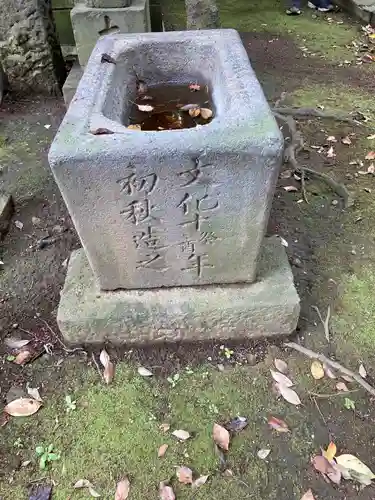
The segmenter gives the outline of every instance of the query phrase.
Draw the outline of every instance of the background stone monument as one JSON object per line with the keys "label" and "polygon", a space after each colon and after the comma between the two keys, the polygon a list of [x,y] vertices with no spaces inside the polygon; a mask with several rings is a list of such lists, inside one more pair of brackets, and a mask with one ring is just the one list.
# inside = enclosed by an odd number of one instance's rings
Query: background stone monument
{"label": "background stone monument", "polygon": [[[134,341],[247,337],[291,333],[295,328],[299,313],[299,302],[284,249],[278,239],[263,240],[283,152],[283,139],[247,57],[238,34],[231,30],[216,30],[132,35],[110,35],[99,40],[87,66],[75,97],[56,136],[49,155],[50,164],[79,234],[84,249],[72,255],[58,313],[58,323],[65,338],[70,342]],[[130,110],[135,98],[138,77],[149,85],[203,81],[210,87],[216,114],[211,123],[197,128],[148,132],[127,129]],[[103,61],[103,53],[112,57],[112,62]],[[98,129],[106,132],[96,136]]]}

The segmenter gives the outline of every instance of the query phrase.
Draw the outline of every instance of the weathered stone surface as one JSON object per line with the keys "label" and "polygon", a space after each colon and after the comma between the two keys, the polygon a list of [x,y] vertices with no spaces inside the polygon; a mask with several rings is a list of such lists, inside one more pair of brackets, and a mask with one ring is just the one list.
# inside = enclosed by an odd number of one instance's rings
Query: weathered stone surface
{"label": "weathered stone surface", "polygon": [[2,67],[1,62],[0,63],[0,105],[1,105],[3,98],[8,88],[8,80],[6,75]]}
{"label": "weathered stone surface", "polygon": [[132,0],[86,0],[85,2],[87,6],[97,8],[121,8],[128,7],[132,4]]}
{"label": "weathered stone surface", "polygon": [[51,6],[49,0],[1,0],[0,33],[0,59],[9,78],[11,87],[18,90],[52,93],[58,93],[65,78],[65,67],[56,35],[52,15]]}
{"label": "weathered stone surface", "polygon": [[83,71],[77,60],[73,65],[65,82],[63,86],[63,95],[65,104],[68,109],[68,107],[76,92],[79,83],[83,75]]}
{"label": "weathered stone surface", "polygon": [[249,338],[290,334],[295,330],[299,315],[299,299],[294,287],[292,274],[285,251],[277,237],[265,240],[259,263],[258,281],[250,285],[235,285],[200,287],[183,287],[156,290],[101,292],[82,249],[72,254],[58,312],[57,321],[65,340],[71,343],[90,343],[110,341],[117,343],[147,343],[161,341],[197,340]]}
{"label": "weathered stone surface", "polygon": [[219,13],[217,5],[216,0],[185,0],[186,9],[187,25],[187,29],[195,30],[202,29],[212,29],[219,28],[220,24],[219,17]]}
{"label": "weathered stone surface", "polygon": [[85,67],[99,37],[113,33],[139,33],[148,32],[150,29],[149,4],[149,0],[132,0],[131,6],[122,8],[94,8],[82,3],[78,3],[71,11],[71,19],[77,50],[79,61],[82,67]]}
{"label": "weathered stone surface", "polygon": [[13,201],[11,196],[0,192],[0,238],[4,235],[8,229],[9,225],[13,212],[14,208]]}
{"label": "weathered stone surface", "polygon": [[[106,290],[244,282],[252,282],[255,278],[257,261],[282,159],[283,139],[247,57],[237,32],[230,30],[157,33],[137,35],[109,35],[98,42],[73,100],[49,153],[50,164],[73,219],[93,270],[99,279],[101,288]],[[216,116],[209,125],[191,129],[156,132],[138,132],[126,128],[131,102],[135,100],[136,74],[148,83],[205,81],[212,90]],[[118,64],[101,63],[102,53],[109,53]],[[89,132],[100,128],[107,129],[114,134],[94,135]]]}

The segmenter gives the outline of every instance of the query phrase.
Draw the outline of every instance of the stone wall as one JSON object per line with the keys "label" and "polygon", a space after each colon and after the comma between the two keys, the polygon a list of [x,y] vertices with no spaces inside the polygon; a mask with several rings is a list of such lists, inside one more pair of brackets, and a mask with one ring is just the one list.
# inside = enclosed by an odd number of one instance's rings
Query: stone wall
{"label": "stone wall", "polygon": [[11,88],[17,90],[25,92],[52,93],[59,93],[66,76],[65,66],[55,31],[50,0],[1,0],[2,7],[0,21],[0,60],[9,79]]}

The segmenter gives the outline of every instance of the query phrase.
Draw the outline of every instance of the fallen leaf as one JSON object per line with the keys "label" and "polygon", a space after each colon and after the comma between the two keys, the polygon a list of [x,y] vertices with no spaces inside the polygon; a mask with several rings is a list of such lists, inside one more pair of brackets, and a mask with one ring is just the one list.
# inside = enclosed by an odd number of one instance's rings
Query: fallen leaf
{"label": "fallen leaf", "polygon": [[323,368],[325,373],[327,377],[331,379],[335,379],[337,378],[336,376],[328,365],[324,364],[323,363]]}
{"label": "fallen leaf", "polygon": [[290,431],[286,423],[282,420],[272,416],[273,417],[270,417],[268,421],[268,425],[273,429],[280,433],[285,433],[290,432]]}
{"label": "fallen leaf", "polygon": [[338,382],[336,385],[336,389],[339,391],[345,392],[349,392],[349,390],[345,383],[343,382]]}
{"label": "fallen leaf", "polygon": [[315,498],[313,494],[311,489],[310,489],[302,496],[301,500],[315,500]]}
{"label": "fallen leaf", "polygon": [[132,124],[127,126],[127,129],[132,130],[138,130],[138,131],[142,130],[141,127],[141,125],[137,124]]}
{"label": "fallen leaf", "polygon": [[238,416],[233,419],[226,425],[226,429],[231,432],[239,432],[245,428],[248,424],[248,419],[245,417]]}
{"label": "fallen leaf", "polygon": [[162,423],[159,427],[159,429],[163,431],[164,433],[169,431],[170,427],[170,424],[166,423]]}
{"label": "fallen leaf", "polygon": [[13,362],[18,365],[24,365],[29,361],[31,360],[35,353],[29,350],[26,349],[18,353]]}
{"label": "fallen leaf", "polygon": [[103,127],[98,127],[100,128],[90,130],[90,133],[94,135],[110,135],[114,134],[114,132],[108,129]]}
{"label": "fallen leaf", "polygon": [[375,140],[375,134],[369,136],[367,136],[367,139],[370,140]]}
{"label": "fallen leaf", "polygon": [[228,477],[233,477],[233,475],[234,475],[232,470],[230,469],[225,469],[223,473],[223,476]]}
{"label": "fallen leaf", "polygon": [[288,369],[288,366],[286,362],[285,361],[278,358],[275,358],[274,360],[274,364],[277,370],[282,373],[284,374],[287,373]]}
{"label": "fallen leaf", "polygon": [[340,484],[341,480],[341,472],[337,466],[327,460],[324,456],[320,455],[321,456],[316,456],[312,458],[312,463],[314,467],[318,472],[322,473],[324,477],[328,477],[332,482],[336,484]]}
{"label": "fallen leaf", "polygon": [[290,169],[288,169],[280,173],[280,178],[283,179],[287,179],[291,177],[292,175],[292,170]]}
{"label": "fallen leaf", "polygon": [[128,498],[129,494],[130,486],[130,482],[127,476],[126,476],[118,482],[116,489],[115,496],[115,500],[125,500]]}
{"label": "fallen leaf", "polygon": [[116,62],[114,58],[108,54],[107,53],[103,53],[101,57],[101,63],[108,62],[106,63],[116,64]]}
{"label": "fallen leaf", "polygon": [[173,490],[171,486],[167,485],[163,482],[161,482],[159,486],[159,492],[160,500],[175,500],[176,498]]}
{"label": "fallen leaf", "polygon": [[367,173],[370,174],[374,174],[375,170],[375,166],[374,164],[370,164],[370,165],[367,169]]}
{"label": "fallen leaf", "polygon": [[30,340],[26,339],[18,339],[13,337],[9,337],[4,340],[5,345],[11,349],[20,349],[30,343]]}
{"label": "fallen leaf", "polygon": [[189,110],[189,115],[194,118],[199,116],[201,112],[200,108],[194,108]]}
{"label": "fallen leaf", "polygon": [[85,479],[79,479],[73,486],[73,488],[78,489],[84,488],[93,487],[92,483],[89,481]]}
{"label": "fallen leaf", "polygon": [[27,387],[27,392],[31,397],[37,401],[41,402],[43,401],[39,393],[39,392],[38,388],[35,388]]}
{"label": "fallen leaf", "polygon": [[341,375],[341,378],[347,382],[351,383],[352,382],[354,381],[353,378],[347,375]]}
{"label": "fallen leaf", "polygon": [[363,476],[363,479],[367,478],[370,480],[375,479],[375,476],[371,470],[360,460],[356,456],[349,454],[344,454],[336,457],[336,462],[341,466],[348,470],[349,474],[353,477],[359,476],[359,477]]}
{"label": "fallen leaf", "polygon": [[300,398],[299,397],[295,391],[288,387],[282,384],[276,383],[276,387],[280,395],[288,402],[292,404],[297,405],[301,404]]}
{"label": "fallen leaf", "polygon": [[327,138],[327,142],[337,142],[337,138],[336,140],[335,136],[328,136]]}
{"label": "fallen leaf", "polygon": [[352,142],[350,138],[348,137],[350,136],[347,136],[341,139],[342,144],[348,145],[352,144]]}
{"label": "fallen leaf", "polygon": [[329,447],[328,445],[327,450],[323,451],[323,456],[330,462],[332,461],[335,456],[337,452],[337,448],[334,442],[330,442]]}
{"label": "fallen leaf", "polygon": [[160,458],[164,457],[165,454],[167,450],[169,445],[168,444],[164,444],[160,446],[158,450],[158,457]]}
{"label": "fallen leaf", "polygon": [[189,467],[181,466],[183,467],[178,467],[176,471],[176,475],[180,483],[187,484],[192,484],[193,480],[192,479],[192,471]]}
{"label": "fallen leaf", "polygon": [[15,222],[15,226],[20,230],[22,230],[24,226],[24,224],[20,221],[16,220]]}
{"label": "fallen leaf", "polygon": [[328,150],[327,153],[327,158],[335,158],[336,156],[336,152],[335,154],[334,149],[332,145]]}
{"label": "fallen leaf", "polygon": [[202,87],[198,84],[189,84],[189,89],[193,91],[199,91],[201,88]]}
{"label": "fallen leaf", "polygon": [[200,110],[202,118],[206,120],[212,117],[213,113],[212,110],[211,110],[207,108],[201,108],[201,110]]}
{"label": "fallen leaf", "polygon": [[154,109],[154,107],[150,105],[146,104],[145,105],[137,104],[138,109],[143,112],[152,112]]}
{"label": "fallen leaf", "polygon": [[323,378],[324,378],[324,370],[323,366],[318,360],[314,360],[311,365],[311,371],[312,375],[315,380],[319,380]]}
{"label": "fallen leaf", "polygon": [[100,497],[100,495],[94,488],[90,487],[89,486],[88,490],[91,496],[96,498]]}
{"label": "fallen leaf", "polygon": [[365,158],[367,160],[375,160],[375,151],[372,151],[368,153]]}
{"label": "fallen leaf", "polygon": [[33,487],[29,495],[29,500],[49,500],[51,499],[52,491],[52,486],[50,485],[46,486],[42,486],[38,485],[38,486]]}
{"label": "fallen leaf", "polygon": [[203,475],[196,479],[192,484],[192,488],[197,488],[205,484],[207,481],[209,477],[209,475]]}
{"label": "fallen leaf", "polygon": [[258,458],[259,458],[263,460],[267,458],[270,453],[271,450],[269,449],[260,449],[257,453]]}
{"label": "fallen leaf", "polygon": [[104,368],[103,377],[106,383],[106,384],[110,384],[112,381],[114,376],[115,368],[113,364],[110,360],[110,358],[107,352],[103,349],[100,354],[99,358]]}
{"label": "fallen leaf", "polygon": [[1,414],[0,412],[0,427],[4,427],[9,421],[10,419],[10,415],[4,411],[3,410]]}
{"label": "fallen leaf", "polygon": [[213,427],[213,439],[216,444],[222,449],[226,451],[228,451],[229,447],[230,436],[228,430],[216,423],[215,423]]}
{"label": "fallen leaf", "polygon": [[16,417],[28,416],[32,415],[38,411],[42,405],[41,402],[30,398],[19,398],[12,401],[4,407],[4,411],[10,415]]}
{"label": "fallen leaf", "polygon": [[286,376],[282,373],[278,372],[276,372],[271,369],[271,374],[273,378],[276,382],[285,386],[286,387],[291,387],[293,386],[293,382]]}
{"label": "fallen leaf", "polygon": [[138,370],[138,374],[144,377],[149,377],[153,376],[153,373],[151,371],[144,367],[139,367]]}
{"label": "fallen leaf", "polygon": [[289,244],[288,243],[284,238],[280,236],[280,240],[282,245],[287,248],[288,248]]}
{"label": "fallen leaf", "polygon": [[185,441],[190,438],[190,433],[186,431],[182,430],[176,430],[172,432],[172,435],[181,441]]}
{"label": "fallen leaf", "polygon": [[181,107],[180,108],[181,111],[190,111],[188,110],[199,108],[199,105],[197,104],[187,104]]}
{"label": "fallen leaf", "polygon": [[294,192],[298,191],[297,187],[291,185],[289,186],[284,186],[283,189],[288,192]]}
{"label": "fallen leaf", "polygon": [[21,467],[27,467],[29,464],[30,466],[31,460],[27,460],[21,463]]}
{"label": "fallen leaf", "polygon": [[358,373],[359,371],[359,373],[362,378],[366,378],[367,376],[367,372],[363,364],[361,363],[359,367]]}

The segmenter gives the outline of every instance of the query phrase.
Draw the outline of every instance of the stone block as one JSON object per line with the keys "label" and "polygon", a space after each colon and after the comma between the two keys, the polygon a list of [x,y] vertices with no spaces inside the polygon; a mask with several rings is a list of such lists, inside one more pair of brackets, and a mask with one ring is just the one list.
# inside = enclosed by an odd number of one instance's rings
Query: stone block
{"label": "stone block", "polygon": [[85,4],[89,7],[100,8],[122,8],[131,6],[132,2],[132,0],[86,0]]}
{"label": "stone block", "polygon": [[14,208],[12,197],[8,195],[0,193],[0,237],[4,236],[7,231],[9,226],[10,220],[13,214]]}
{"label": "stone block", "polygon": [[130,6],[122,8],[115,8],[91,7],[84,3],[78,3],[71,11],[71,19],[77,50],[79,61],[82,67],[85,67],[97,41],[100,37],[112,33],[141,33],[150,31],[149,0],[133,0]]}
{"label": "stone block", "polygon": [[79,83],[83,75],[83,71],[77,60],[73,65],[65,82],[63,88],[63,95],[65,104],[68,109],[69,105],[75,94]]}
{"label": "stone block", "polygon": [[277,236],[264,241],[259,263],[259,270],[257,282],[250,285],[231,285],[200,287],[181,287],[156,290],[101,292],[82,249],[71,254],[66,281],[61,296],[57,319],[59,327],[66,341],[73,344],[110,342],[127,344],[134,343],[140,344],[162,341],[196,341],[219,340],[287,335],[293,332],[296,327],[300,310],[299,299],[293,283],[293,277],[284,248]]}
{"label": "stone block", "polygon": [[[254,282],[258,257],[268,219],[275,186],[282,160],[283,139],[237,32],[233,30],[151,33],[139,35],[110,35],[99,40],[49,153],[50,165],[77,229],[92,268],[104,290],[145,288],[247,282]],[[209,125],[189,129],[146,132],[127,129],[130,108],[136,94],[136,75],[150,84],[202,81],[211,89],[216,115]],[[110,54],[117,63],[101,63],[102,53]],[[101,128],[111,134],[96,135],[92,133]]]}

